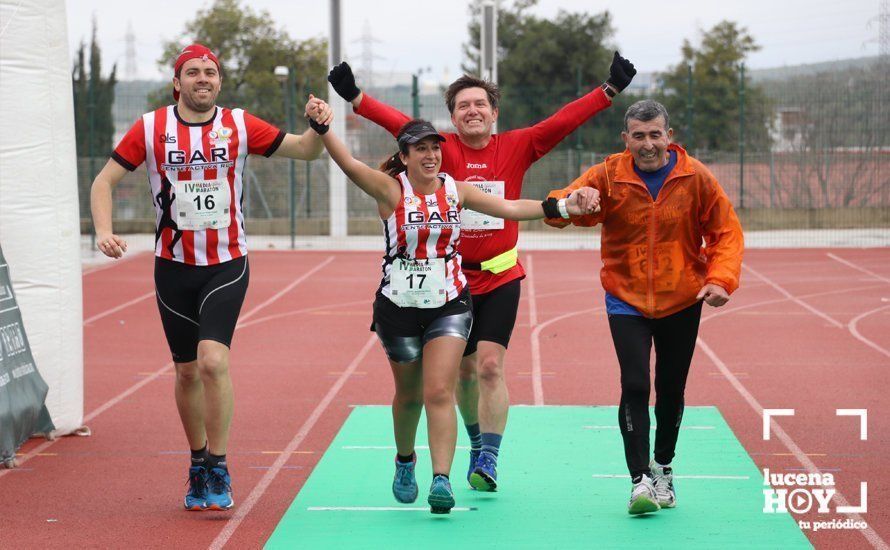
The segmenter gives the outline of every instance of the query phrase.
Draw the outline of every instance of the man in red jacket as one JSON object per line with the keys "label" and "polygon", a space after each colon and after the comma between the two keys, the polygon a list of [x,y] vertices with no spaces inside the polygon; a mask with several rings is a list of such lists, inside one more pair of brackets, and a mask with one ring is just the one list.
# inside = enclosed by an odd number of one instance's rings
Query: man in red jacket
{"label": "man in red jacket", "polygon": [[[474,312],[474,322],[461,367],[461,381],[457,393],[457,400],[471,443],[468,482],[479,491],[494,491],[497,487],[497,457],[507,418],[509,401],[503,366],[505,355],[517,314],[520,292],[520,281],[525,275],[517,254],[518,223],[463,210],[460,252],[463,258],[462,266],[471,290]],[[445,98],[457,134],[443,133],[447,140],[441,144],[442,170],[460,181],[470,182],[487,192],[512,200],[520,198],[523,178],[528,168],[584,122],[611,104],[611,99],[628,85],[636,72],[632,64],[615,52],[607,81],[584,96],[566,105],[549,118],[530,127],[492,134],[499,111],[499,91],[496,84],[465,74],[449,86]],[[364,93],[357,87],[350,66],[344,62],[331,69],[328,79],[338,94],[353,105],[356,113],[378,124],[395,136],[402,125],[410,120],[408,116]]]}

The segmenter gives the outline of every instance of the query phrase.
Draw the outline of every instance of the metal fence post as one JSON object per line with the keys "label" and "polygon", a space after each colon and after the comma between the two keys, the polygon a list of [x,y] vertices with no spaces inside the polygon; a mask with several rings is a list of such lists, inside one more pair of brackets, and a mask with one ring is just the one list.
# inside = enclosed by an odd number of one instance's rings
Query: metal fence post
{"label": "metal fence post", "polygon": [[[581,174],[581,155],[583,148],[582,142],[581,127],[575,130],[575,171],[571,176],[573,180]],[[580,65],[576,67],[576,97],[581,97],[583,92],[582,85],[582,71]]]}
{"label": "metal fence post", "polygon": [[[89,180],[92,181],[95,177],[94,139],[95,133],[94,129],[95,123],[95,108],[94,93],[93,76],[91,71],[88,86],[88,102],[87,106],[88,120],[88,135],[87,152],[89,159]],[[95,250],[96,244],[95,223],[90,223],[91,241],[91,250]]]}
{"label": "metal fence post", "polygon": [[412,74],[412,89],[411,93],[412,99],[412,117],[416,119],[420,118],[420,110],[419,87],[419,81],[418,74],[414,73],[416,74]]}
{"label": "metal fence post", "polygon": [[691,63],[687,65],[687,91],[686,114],[686,148],[691,152],[693,148],[693,118],[694,114],[693,91],[693,68]]}
{"label": "metal fence post", "polygon": [[739,208],[744,209],[744,170],[745,148],[745,129],[744,118],[745,96],[745,70],[744,63],[740,63],[739,91],[739,179]]}
{"label": "metal fence post", "polygon": [[[294,159],[289,159],[290,197],[290,248],[295,249],[296,217],[296,168]],[[288,131],[295,134],[295,90],[296,82],[295,67],[290,67],[288,72],[287,87],[287,99],[288,105],[286,113],[288,120]]]}

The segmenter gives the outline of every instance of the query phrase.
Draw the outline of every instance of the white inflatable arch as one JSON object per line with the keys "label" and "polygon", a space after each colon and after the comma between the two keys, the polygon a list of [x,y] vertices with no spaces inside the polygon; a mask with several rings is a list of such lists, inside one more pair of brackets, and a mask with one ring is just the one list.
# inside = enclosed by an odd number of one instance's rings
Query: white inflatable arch
{"label": "white inflatable arch", "polygon": [[77,176],[71,72],[72,62],[68,49],[65,1],[61,0],[0,0],[0,243],[11,270],[13,284],[37,368],[49,387],[46,404],[56,428],[55,436],[79,431],[83,420],[82,281]]}

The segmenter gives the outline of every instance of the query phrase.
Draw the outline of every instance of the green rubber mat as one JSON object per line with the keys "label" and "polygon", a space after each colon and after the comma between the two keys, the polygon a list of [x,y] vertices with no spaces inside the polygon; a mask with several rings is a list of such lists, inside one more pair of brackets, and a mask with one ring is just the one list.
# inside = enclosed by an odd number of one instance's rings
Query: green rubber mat
{"label": "green rubber mat", "polygon": [[267,542],[267,548],[392,548],[399,546],[426,548],[728,548],[810,548],[808,541],[789,514],[763,514],[762,475],[715,407],[687,407],[674,465],[678,507],[643,516],[629,516],[625,510],[631,487],[626,471],[615,407],[512,407],[510,419],[499,462],[499,490],[495,494],[472,491],[465,479],[468,462],[467,437],[461,432],[451,477],[457,503],[451,515],[431,515],[425,499],[432,478],[423,417],[417,439],[419,498],[411,505],[397,503],[391,493],[395,451],[389,406],[356,407]]}

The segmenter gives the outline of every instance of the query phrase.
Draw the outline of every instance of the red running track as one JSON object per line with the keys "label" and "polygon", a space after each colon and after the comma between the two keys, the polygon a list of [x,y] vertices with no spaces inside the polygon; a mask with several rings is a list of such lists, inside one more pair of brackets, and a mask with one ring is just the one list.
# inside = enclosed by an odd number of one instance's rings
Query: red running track
{"label": "red running track", "polygon": [[[393,384],[383,353],[368,330],[373,292],[379,279],[379,254],[353,252],[252,252],[252,280],[231,356],[237,403],[229,452],[237,508],[229,513],[182,511],[188,454],[172,395],[173,376],[152,293],[152,257],[146,254],[84,275],[85,416],[93,436],[28,441],[19,452],[20,468],[0,471],[0,489],[6,509],[0,529],[1,547],[261,547],[355,404],[388,404]],[[747,251],[742,287],[724,309],[706,308],[687,391],[688,405],[716,405],[758,466],[788,473],[814,467],[835,475],[838,490],[852,506],[859,504],[859,481],[868,481],[868,530],[830,530],[806,533],[817,548],[880,547],[890,536],[886,458],[890,454],[890,272],[890,249],[809,250]],[[595,252],[530,252],[521,258],[531,274],[524,284],[519,319],[507,357],[507,379],[513,404],[616,404],[619,396],[618,372],[604,311]],[[797,416],[778,419],[771,441],[762,440],[761,409],[794,408]],[[868,410],[868,441],[859,441],[858,418],[834,416],[837,408]],[[828,519],[812,513],[797,519]],[[625,494],[616,495],[616,506],[623,506]],[[681,471],[682,455],[674,463]]]}

